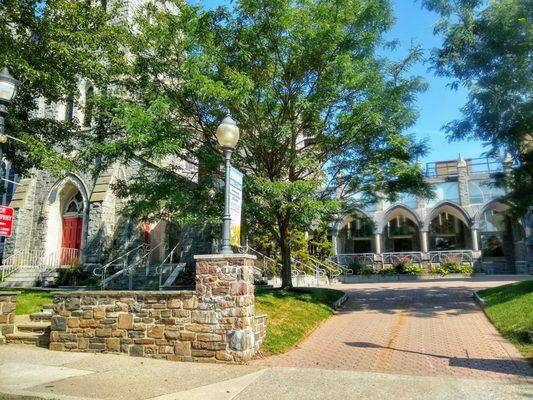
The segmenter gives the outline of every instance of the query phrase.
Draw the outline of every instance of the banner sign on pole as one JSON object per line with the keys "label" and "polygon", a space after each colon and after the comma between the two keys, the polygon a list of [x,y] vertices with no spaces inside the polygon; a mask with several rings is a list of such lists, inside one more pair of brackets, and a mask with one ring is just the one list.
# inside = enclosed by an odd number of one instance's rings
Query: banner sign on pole
{"label": "banner sign on pole", "polygon": [[4,206],[0,206],[0,236],[10,237],[12,234],[12,225],[14,212],[14,208]]}
{"label": "banner sign on pole", "polygon": [[234,246],[240,246],[241,219],[242,205],[242,190],[243,174],[238,170],[236,168],[230,167],[230,205],[231,227],[231,244]]}

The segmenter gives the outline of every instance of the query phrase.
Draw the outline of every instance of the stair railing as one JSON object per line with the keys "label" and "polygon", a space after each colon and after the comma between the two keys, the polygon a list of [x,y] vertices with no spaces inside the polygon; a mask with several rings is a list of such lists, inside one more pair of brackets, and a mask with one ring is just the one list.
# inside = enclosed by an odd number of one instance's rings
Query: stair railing
{"label": "stair railing", "polygon": [[122,270],[127,266],[127,262],[128,258],[127,257],[132,253],[146,246],[144,243],[130,250],[102,266],[103,267],[98,267],[93,270],[93,275],[98,276],[102,278],[101,284],[101,288],[104,289],[108,278],[106,278],[108,268],[117,263],[117,261],[124,259],[124,264]]}
{"label": "stair railing", "polygon": [[330,278],[336,278],[342,274],[344,273],[344,271],[342,267],[338,265],[328,261],[323,261],[313,256],[310,256],[310,258],[313,262],[326,271]]}
{"label": "stair railing", "polygon": [[[158,245],[150,249],[143,254],[140,258],[129,265],[127,263],[127,259],[125,259],[125,263],[123,269],[122,269],[111,276],[107,278],[106,284],[112,280],[124,274],[128,274],[128,286],[129,290],[133,290],[133,278],[134,270],[139,267],[143,267],[148,268],[149,261],[152,254],[161,247],[162,243],[159,243]],[[146,250],[147,246],[144,246],[143,250]]]}
{"label": "stair railing", "polygon": [[[161,290],[162,286],[162,277],[163,265],[167,263],[168,260],[172,261],[172,257],[175,252],[181,245],[181,241],[180,240],[168,254],[162,262],[156,268],[156,272],[159,276],[159,290]],[[180,258],[182,257],[180,257],[177,264],[179,264]]]}

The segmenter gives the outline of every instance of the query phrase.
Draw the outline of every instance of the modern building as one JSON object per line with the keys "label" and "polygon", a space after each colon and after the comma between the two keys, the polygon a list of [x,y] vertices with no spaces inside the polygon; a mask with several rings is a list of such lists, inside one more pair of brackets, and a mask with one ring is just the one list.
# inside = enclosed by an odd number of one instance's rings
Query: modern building
{"label": "modern building", "polygon": [[501,201],[506,190],[495,185],[494,175],[512,167],[510,159],[498,160],[485,158],[465,159],[459,156],[459,160],[441,161],[427,164],[425,173],[426,179],[434,188],[435,198],[427,200],[410,195],[402,195],[397,202],[391,203],[385,201],[361,207],[344,216],[335,224],[332,235],[337,261],[344,265],[356,264],[369,265],[392,263],[400,257],[408,257],[418,263],[438,263],[450,257],[473,264],[476,272],[499,273],[533,273],[533,243],[523,219],[513,219],[507,212],[509,207]]}

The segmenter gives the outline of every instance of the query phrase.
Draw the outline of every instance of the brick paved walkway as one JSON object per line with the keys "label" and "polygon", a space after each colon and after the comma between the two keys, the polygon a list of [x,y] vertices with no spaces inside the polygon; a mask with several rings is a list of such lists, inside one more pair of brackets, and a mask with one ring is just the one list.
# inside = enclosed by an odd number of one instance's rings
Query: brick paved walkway
{"label": "brick paved walkway", "polygon": [[316,330],[296,348],[285,354],[254,361],[255,365],[307,367],[347,370],[356,370],[425,375],[448,375],[464,377],[483,377],[533,381],[533,370],[512,345],[501,337],[472,299],[473,292],[482,288],[501,285],[508,282],[498,281],[463,280],[458,281],[408,282],[343,285],[341,288],[349,293],[349,298],[343,309]]}

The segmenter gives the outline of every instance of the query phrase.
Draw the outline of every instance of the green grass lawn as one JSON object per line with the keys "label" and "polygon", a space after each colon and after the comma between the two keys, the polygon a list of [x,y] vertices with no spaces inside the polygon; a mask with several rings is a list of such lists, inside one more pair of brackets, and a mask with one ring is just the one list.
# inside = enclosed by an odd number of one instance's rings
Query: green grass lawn
{"label": "green grass lawn", "polygon": [[528,339],[528,331],[533,330],[533,280],[530,280],[488,289],[478,292],[481,298],[485,300],[486,304],[485,310],[490,319],[502,335],[513,343],[524,356],[533,364],[533,346]]}
{"label": "green grass lawn", "polygon": [[262,349],[265,353],[276,354],[283,353],[297,344],[308,335],[324,320],[333,314],[335,302],[343,296],[344,292],[338,290],[309,288],[304,291],[256,290],[255,305],[256,315],[267,314],[267,334]]}
{"label": "green grass lawn", "polygon": [[46,291],[34,289],[19,289],[1,288],[0,290],[5,291],[15,291],[20,293],[17,297],[16,315],[21,315],[30,314],[36,312],[40,312],[43,304],[51,303],[53,301],[53,297],[48,290]]}

